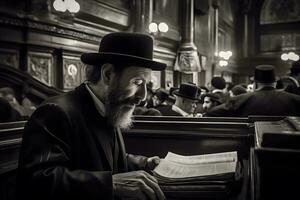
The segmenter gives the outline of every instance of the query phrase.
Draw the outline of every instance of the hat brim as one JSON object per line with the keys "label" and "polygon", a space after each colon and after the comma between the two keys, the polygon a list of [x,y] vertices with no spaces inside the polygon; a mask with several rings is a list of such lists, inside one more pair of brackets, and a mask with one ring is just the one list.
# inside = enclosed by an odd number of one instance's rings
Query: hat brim
{"label": "hat brim", "polygon": [[192,98],[189,96],[183,95],[177,91],[180,91],[178,90],[176,91],[174,91],[173,94],[180,97],[186,98],[191,100],[200,101],[200,99],[196,98]]}
{"label": "hat brim", "polygon": [[85,53],[81,55],[81,59],[83,63],[91,65],[100,65],[106,63],[104,62],[114,63],[118,63],[128,65],[134,65],[142,67],[149,68],[156,71],[160,71],[165,70],[166,66],[166,64],[159,62],[153,61],[153,60],[135,56],[125,54],[107,53],[102,52],[98,53]]}

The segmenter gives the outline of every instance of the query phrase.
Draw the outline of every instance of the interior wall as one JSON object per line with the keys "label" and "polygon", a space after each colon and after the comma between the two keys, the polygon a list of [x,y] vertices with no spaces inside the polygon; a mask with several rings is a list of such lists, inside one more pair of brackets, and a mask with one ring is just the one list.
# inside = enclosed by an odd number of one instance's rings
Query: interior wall
{"label": "interior wall", "polygon": [[[180,35],[180,29],[179,25],[180,15],[178,11],[178,1],[170,0],[159,1],[151,0],[76,0],[80,5],[80,11],[75,14],[68,12],[58,12],[53,7],[54,0],[28,0],[24,1],[12,0],[2,0],[0,4],[0,64],[19,70],[37,80],[49,88],[55,88],[65,91],[71,90],[85,80],[85,70],[86,66],[80,61],[81,54],[85,52],[97,52],[102,37],[108,33],[120,31],[126,31],[131,32],[135,30],[137,26],[144,26],[144,32],[147,33],[148,22],[139,23],[136,14],[141,12],[141,18],[146,15],[153,15],[152,20],[158,22],[166,22],[169,26],[169,30],[167,34],[153,35],[155,41],[154,54],[155,60],[167,63],[168,67],[166,71],[153,73],[155,78],[159,81],[159,86],[164,87],[174,84],[173,66]],[[153,4],[152,10],[147,6]],[[171,7],[172,12],[168,11]]]}

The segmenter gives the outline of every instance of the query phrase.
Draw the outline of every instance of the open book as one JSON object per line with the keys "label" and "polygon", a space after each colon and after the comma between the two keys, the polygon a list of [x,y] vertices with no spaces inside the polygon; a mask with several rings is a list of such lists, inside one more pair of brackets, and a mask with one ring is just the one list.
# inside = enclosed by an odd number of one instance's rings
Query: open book
{"label": "open book", "polygon": [[190,156],[184,156],[169,152],[165,158],[161,160],[160,164],[154,169],[154,175],[160,182],[164,183],[185,182],[207,180],[218,180],[218,178],[224,178],[229,176],[233,177],[237,169],[237,152],[235,151],[233,152],[227,152],[221,153],[200,155]]}

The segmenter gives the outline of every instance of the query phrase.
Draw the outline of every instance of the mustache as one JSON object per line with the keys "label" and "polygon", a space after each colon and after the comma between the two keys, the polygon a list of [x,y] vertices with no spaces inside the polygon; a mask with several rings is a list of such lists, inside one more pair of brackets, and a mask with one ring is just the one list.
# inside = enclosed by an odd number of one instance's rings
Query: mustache
{"label": "mustache", "polygon": [[139,105],[142,101],[141,99],[137,98],[128,98],[121,101],[117,101],[113,103],[116,105],[129,105],[127,104],[135,105]]}

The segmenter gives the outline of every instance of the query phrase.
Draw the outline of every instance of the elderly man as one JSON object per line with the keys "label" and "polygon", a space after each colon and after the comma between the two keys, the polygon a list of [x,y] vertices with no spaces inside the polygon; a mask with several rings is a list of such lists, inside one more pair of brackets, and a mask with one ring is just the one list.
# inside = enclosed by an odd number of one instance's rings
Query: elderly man
{"label": "elderly man", "polygon": [[274,67],[270,65],[261,65],[256,67],[254,79],[255,91],[251,93],[243,94],[232,98],[226,103],[218,106],[206,113],[206,116],[212,116],[216,117],[220,116],[239,117],[246,117],[250,115],[267,115],[274,116],[278,115],[287,116],[300,116],[300,97],[296,95],[288,93],[284,91],[280,91],[276,90],[276,81]]}
{"label": "elderly man", "polygon": [[145,157],[126,154],[120,129],[126,129],[130,127],[132,114],[136,105],[146,98],[146,85],[150,80],[151,70],[165,70],[165,64],[153,61],[153,41],[151,37],[143,34],[125,33],[112,33],[103,37],[98,53],[84,53],[81,58],[84,63],[94,66],[89,74],[89,82],[83,83],[73,91],[51,99],[41,105],[32,115],[25,128],[19,163],[18,183],[19,197],[23,199],[98,199],[165,199],[164,195],[159,187],[155,178],[143,170],[151,171],[159,161],[159,157]]}
{"label": "elderly man", "polygon": [[188,117],[193,116],[193,114],[197,105],[198,100],[199,102],[200,90],[195,84],[187,83],[183,83],[182,85],[181,83],[179,90],[175,90],[173,93],[176,98],[175,104],[173,105],[169,105],[157,108],[161,113],[162,115],[169,116],[181,116]]}

